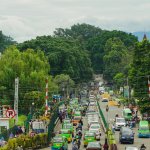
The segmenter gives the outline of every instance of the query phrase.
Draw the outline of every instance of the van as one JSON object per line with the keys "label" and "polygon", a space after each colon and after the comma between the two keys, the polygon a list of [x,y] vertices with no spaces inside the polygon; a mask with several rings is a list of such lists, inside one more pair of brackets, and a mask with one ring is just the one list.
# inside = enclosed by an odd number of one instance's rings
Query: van
{"label": "van", "polygon": [[125,119],[126,120],[131,120],[132,118],[132,113],[130,109],[129,108],[125,108],[123,111],[123,116]]}
{"label": "van", "polygon": [[134,142],[134,134],[132,130],[128,127],[122,127],[120,130],[119,137],[119,141],[121,144],[124,143],[129,143],[133,144]]}
{"label": "van", "polygon": [[149,139],[150,135],[150,130],[148,121],[140,121],[139,126],[138,132],[138,136],[139,138],[144,137],[148,137]]}

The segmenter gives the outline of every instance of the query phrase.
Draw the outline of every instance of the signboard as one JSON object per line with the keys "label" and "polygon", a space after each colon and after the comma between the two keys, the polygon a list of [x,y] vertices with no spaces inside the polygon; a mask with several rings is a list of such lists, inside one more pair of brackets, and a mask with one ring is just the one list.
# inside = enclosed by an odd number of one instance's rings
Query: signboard
{"label": "signboard", "polygon": [[124,86],[124,96],[125,98],[129,98],[129,86]]}
{"label": "signboard", "polygon": [[16,115],[15,111],[12,109],[8,109],[6,112],[6,117],[9,118],[14,118]]}

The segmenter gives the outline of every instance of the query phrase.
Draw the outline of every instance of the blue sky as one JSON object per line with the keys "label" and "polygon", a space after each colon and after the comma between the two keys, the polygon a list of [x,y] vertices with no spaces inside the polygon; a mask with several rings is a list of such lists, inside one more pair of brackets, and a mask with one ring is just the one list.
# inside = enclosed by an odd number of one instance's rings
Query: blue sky
{"label": "blue sky", "polygon": [[68,28],[72,25],[78,23],[88,23],[99,27],[103,29],[114,30],[112,29],[127,31],[127,32],[144,31],[149,31],[150,23],[150,0],[0,0],[0,28],[5,34],[13,37],[16,41],[20,42],[34,38],[38,35],[45,35],[52,34],[55,29],[56,28],[60,27],[64,28]]}

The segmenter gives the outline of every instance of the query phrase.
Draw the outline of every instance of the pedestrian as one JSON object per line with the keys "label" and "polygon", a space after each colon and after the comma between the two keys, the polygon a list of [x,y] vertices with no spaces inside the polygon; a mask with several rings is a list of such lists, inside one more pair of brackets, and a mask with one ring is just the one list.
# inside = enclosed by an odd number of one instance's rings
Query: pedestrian
{"label": "pedestrian", "polygon": [[104,150],[108,150],[109,148],[107,140],[107,138],[105,138],[105,143],[103,147]]}

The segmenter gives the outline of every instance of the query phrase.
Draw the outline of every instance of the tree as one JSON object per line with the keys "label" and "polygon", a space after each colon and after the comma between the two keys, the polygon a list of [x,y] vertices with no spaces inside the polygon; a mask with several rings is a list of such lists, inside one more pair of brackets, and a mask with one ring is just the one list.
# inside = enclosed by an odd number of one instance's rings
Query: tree
{"label": "tree", "polygon": [[134,51],[132,67],[131,67],[129,76],[130,82],[132,86],[134,89],[134,96],[139,99],[140,99],[139,104],[140,108],[142,113],[146,112],[150,113],[150,109],[148,93],[148,77],[150,74],[149,65],[150,67],[150,42],[146,39],[145,38],[142,42],[138,42],[136,45],[135,51]]}
{"label": "tree", "polygon": [[56,75],[54,79],[54,83],[56,83],[58,85],[59,89],[60,92],[58,93],[62,92],[63,90],[65,92],[66,90],[67,94],[71,93],[69,92],[71,89],[71,87],[72,89],[75,84],[73,80],[71,79],[69,75],[61,74],[60,75]]}
{"label": "tree", "polygon": [[36,50],[40,49],[48,56],[48,60],[51,67],[51,71],[50,73],[55,76],[56,75],[63,74],[67,74],[72,78],[76,79],[78,82],[82,80],[86,81],[92,78],[93,71],[91,66],[91,62],[89,56],[87,52],[82,50],[78,43],[75,40],[71,39],[67,39],[60,37],[42,36],[43,37],[38,37],[34,40],[28,41],[23,43],[18,46],[20,50],[23,50],[27,48],[32,48]]}
{"label": "tree", "polygon": [[[104,76],[107,81],[112,82],[113,78],[117,75],[115,74],[121,73],[125,74],[126,72],[126,68],[128,68],[127,66],[131,63],[129,58],[128,57],[127,50],[127,49],[122,41],[118,38],[112,38],[114,39],[109,39],[106,43],[105,47],[105,51],[104,60],[103,60],[105,65],[104,66]],[[126,61],[127,59],[129,60],[128,62]]]}
{"label": "tree", "polygon": [[[33,101],[37,107],[41,107],[41,104],[42,106],[44,101],[43,101],[45,93],[45,80],[48,75],[48,73],[50,69],[47,59],[42,51],[37,51],[36,53],[33,49],[29,49],[23,52],[21,52],[15,47],[11,47],[4,51],[4,52],[0,60],[0,77],[1,75],[0,82],[0,87],[4,87],[0,89],[2,89],[3,97],[4,97],[11,102],[10,103],[13,107],[14,93],[14,81],[16,77],[19,77],[19,111],[26,113],[30,112],[29,111],[29,107]],[[52,91],[52,89],[56,91],[57,90],[57,86],[52,82],[52,77],[49,76],[49,84]],[[37,95],[39,96],[37,99]]]}

